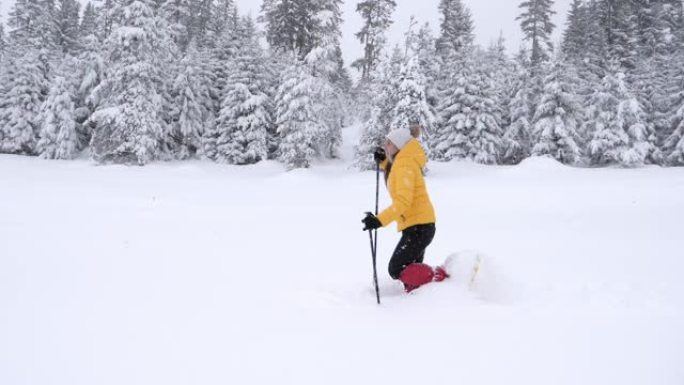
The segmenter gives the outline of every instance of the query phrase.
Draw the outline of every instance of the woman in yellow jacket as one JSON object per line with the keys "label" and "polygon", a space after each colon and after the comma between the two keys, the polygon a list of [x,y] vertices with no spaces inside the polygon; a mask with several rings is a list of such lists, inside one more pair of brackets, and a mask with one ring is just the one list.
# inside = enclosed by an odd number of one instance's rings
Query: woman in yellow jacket
{"label": "woman in yellow jacket", "polygon": [[427,157],[419,141],[411,135],[411,130],[399,129],[389,133],[383,149],[377,149],[374,155],[376,160],[381,163],[381,168],[385,171],[387,187],[393,203],[376,217],[369,212],[363,220],[364,231],[377,229],[396,222],[398,231],[402,232],[402,237],[394,252],[389,264],[389,273],[392,278],[400,280],[404,285],[407,293],[431,281],[441,281],[449,276],[442,267],[433,268],[423,263],[425,251],[434,238],[436,221],[434,209],[428,194],[424,177],[422,171],[427,162]]}

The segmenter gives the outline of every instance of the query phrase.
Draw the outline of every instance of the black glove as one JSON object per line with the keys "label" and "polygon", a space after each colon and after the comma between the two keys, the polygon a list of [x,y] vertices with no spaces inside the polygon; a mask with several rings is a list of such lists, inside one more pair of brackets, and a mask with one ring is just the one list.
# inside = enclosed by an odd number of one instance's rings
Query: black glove
{"label": "black glove", "polygon": [[381,163],[386,160],[386,153],[384,149],[380,147],[377,147],[374,151],[373,155],[376,162]]}
{"label": "black glove", "polygon": [[363,231],[374,230],[379,228],[382,227],[382,223],[380,221],[376,216],[369,212],[366,212],[366,217],[362,220],[362,224],[363,222],[365,226],[363,230]]}

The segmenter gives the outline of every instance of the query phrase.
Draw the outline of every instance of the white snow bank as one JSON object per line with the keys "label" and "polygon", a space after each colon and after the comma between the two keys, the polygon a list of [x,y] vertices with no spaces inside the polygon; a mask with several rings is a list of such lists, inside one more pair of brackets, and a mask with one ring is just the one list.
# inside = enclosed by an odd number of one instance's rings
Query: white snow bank
{"label": "white snow bank", "polygon": [[[345,162],[327,162],[309,170],[285,173],[280,165],[269,162],[245,169],[198,162],[155,164],[148,167],[94,166],[86,161],[64,162],[0,155],[0,384],[76,385],[197,384],[551,384],[683,384],[684,267],[681,219],[684,208],[684,169],[602,170],[563,169],[533,159],[518,167],[485,167],[465,163],[433,164],[427,181],[438,215],[437,234],[425,261],[436,265],[461,249],[485,256],[476,286],[470,291],[457,273],[450,281],[428,286],[406,296],[387,276],[386,265],[399,235],[391,229],[380,232],[379,267],[383,306],[374,305],[368,235],[361,231],[362,212],[373,209],[375,174],[349,171]],[[382,204],[389,202],[383,189]]]}

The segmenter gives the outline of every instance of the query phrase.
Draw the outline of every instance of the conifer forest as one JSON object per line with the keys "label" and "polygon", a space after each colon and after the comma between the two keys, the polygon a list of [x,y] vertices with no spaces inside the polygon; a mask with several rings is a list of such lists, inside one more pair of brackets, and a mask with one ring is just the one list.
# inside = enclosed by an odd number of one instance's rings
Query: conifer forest
{"label": "conifer forest", "polygon": [[[166,160],[207,159],[224,164],[246,165],[274,159],[289,169],[310,167],[315,159],[338,158],[343,129],[357,123],[362,130],[353,165],[361,170],[373,168],[372,152],[390,130],[420,123],[423,128],[421,140],[430,158],[436,161],[469,160],[477,163],[514,165],[531,156],[547,156],[567,165],[582,167],[684,166],[684,6],[682,0],[574,0],[564,25],[553,25],[553,0],[521,0],[516,18],[526,39],[519,52],[506,52],[504,37],[488,46],[475,44],[473,15],[462,0],[440,0],[440,25],[411,23],[402,44],[391,45],[386,33],[395,20],[396,0],[360,0],[355,7],[364,24],[355,34],[364,55],[345,64],[341,48],[342,0],[265,0],[258,15],[245,16],[231,0],[97,0],[84,6],[77,0],[16,0],[0,30],[0,153],[56,159],[90,158],[99,163],[145,164]],[[551,35],[562,28],[562,40],[554,41]]]}

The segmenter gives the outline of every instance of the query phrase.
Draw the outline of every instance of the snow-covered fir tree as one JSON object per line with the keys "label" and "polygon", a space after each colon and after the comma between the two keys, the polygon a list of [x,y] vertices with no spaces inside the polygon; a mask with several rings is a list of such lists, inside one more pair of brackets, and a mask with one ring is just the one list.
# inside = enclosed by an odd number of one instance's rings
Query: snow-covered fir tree
{"label": "snow-covered fir tree", "polygon": [[313,90],[316,85],[317,79],[310,75],[305,67],[295,59],[282,75],[279,89],[276,98],[276,118],[277,131],[280,137],[280,141],[278,149],[278,158],[288,169],[303,168],[308,168],[316,155],[318,136],[324,129],[320,123],[314,106],[315,102],[312,98]]}
{"label": "snow-covered fir tree", "polygon": [[665,118],[666,128],[663,133],[663,138],[662,151],[667,165],[676,166],[684,166],[684,67],[680,64],[684,62],[684,52],[674,56],[675,63],[679,63],[673,70],[671,79],[673,85],[668,89],[669,93],[667,103],[668,108],[665,113]]}
{"label": "snow-covered fir tree", "polygon": [[[345,115],[345,104],[346,100],[340,89],[330,82],[329,78],[317,76],[312,76],[311,96],[314,102],[313,107],[316,115],[321,125],[321,130],[317,138],[317,155],[329,158],[339,158],[339,149],[342,143],[342,128],[343,124],[346,120]],[[316,48],[307,57],[305,61],[309,67],[309,71],[313,72],[314,68],[321,68],[315,63],[325,56],[315,58]]]}
{"label": "snow-covered fir tree", "polygon": [[90,1],[85,5],[84,9],[79,26],[79,35],[81,38],[87,36],[93,35],[94,36],[98,36],[100,32],[98,24],[99,15],[97,10],[94,4]]}
{"label": "snow-covered fir tree", "polygon": [[671,47],[669,46],[670,34],[668,22],[669,17],[668,12],[669,4],[663,0],[633,0],[633,5],[630,16],[636,20],[636,34],[637,36],[636,47],[639,57],[653,57],[653,56],[667,53]]}
{"label": "snow-covered fir tree", "polygon": [[387,42],[386,34],[393,22],[392,16],[395,10],[397,5],[395,0],[366,0],[358,2],[356,10],[361,16],[363,20],[363,25],[361,30],[355,34],[357,38],[363,46],[364,55],[353,63],[352,66],[361,72],[361,78],[366,81],[370,78],[377,67],[384,49]]}
{"label": "snow-covered fir tree", "polygon": [[165,127],[162,118],[162,97],[159,92],[159,84],[163,83],[159,68],[155,64],[160,51],[159,44],[161,40],[157,34],[152,4],[149,0],[126,0],[114,10],[114,17],[117,21],[112,32],[105,42],[109,65],[102,82],[95,91],[99,96],[100,102],[93,118],[96,125],[91,142],[93,158],[100,162],[135,163],[142,165],[166,156],[162,151],[164,141],[166,137]]}
{"label": "snow-covered fir tree", "polygon": [[663,148],[668,164],[675,166],[684,166],[684,105],[677,110],[675,115],[672,117],[672,121],[675,125],[675,129],[669,137],[665,141]]}
{"label": "snow-covered fir tree", "polygon": [[218,123],[218,128],[220,135],[217,141],[217,160],[225,163],[241,165],[252,164],[268,158],[268,129],[272,122],[269,106],[270,101],[266,91],[267,83],[265,78],[264,57],[262,50],[258,42],[256,31],[251,19],[243,19],[239,47],[235,57],[231,62],[231,71],[228,78],[228,84],[225,97],[223,101]]}
{"label": "snow-covered fir tree", "polygon": [[316,17],[321,8],[328,0],[264,0],[261,9],[262,15],[260,19],[266,26],[266,38],[271,47],[281,51],[295,54],[299,59],[303,59],[317,43],[320,26]]}
{"label": "snow-covered fir tree", "polygon": [[9,35],[13,43],[18,47],[30,47],[38,50],[43,49],[50,51],[54,50],[55,46],[55,38],[57,34],[55,18],[55,5],[54,1],[40,0],[17,0],[9,13],[8,24],[9,28]]}
{"label": "snow-covered fir tree", "polygon": [[428,137],[433,132],[435,123],[435,117],[431,106],[429,105],[427,97],[427,81],[420,68],[418,57],[411,57],[403,64],[399,73],[397,88],[395,97],[396,103],[392,111],[392,117],[390,125],[391,129],[408,129],[412,123],[419,123]]}
{"label": "snow-covered fir tree", "polygon": [[173,98],[171,113],[171,125],[170,134],[172,138],[175,156],[180,159],[185,159],[195,156],[201,148],[203,135],[208,115],[213,113],[205,101],[210,98],[207,87],[203,87],[203,82],[201,68],[198,62],[199,56],[196,46],[191,42],[180,64],[180,70],[173,83],[171,94]]}
{"label": "snow-covered fir tree", "polygon": [[216,160],[217,150],[217,141],[220,135],[220,130],[217,124],[221,109],[228,85],[230,68],[229,64],[235,57],[238,47],[238,21],[237,14],[235,11],[229,19],[225,20],[226,24],[221,33],[220,39],[207,49],[202,67],[204,74],[203,79],[203,83],[207,88],[210,98],[210,109],[211,113],[204,131],[202,142],[202,151],[204,156],[210,159]]}
{"label": "snow-covered fir tree", "polygon": [[571,4],[571,8],[568,14],[566,24],[566,28],[563,33],[563,38],[561,48],[566,56],[569,58],[578,58],[582,56],[585,48],[586,50],[588,36],[587,35],[587,17],[586,13],[588,9],[584,0],[573,0]]}
{"label": "snow-covered fir tree", "polygon": [[656,149],[654,144],[655,136],[645,120],[645,114],[641,105],[628,88],[623,73],[619,72],[614,75],[610,73],[605,76],[601,88],[597,90],[590,99],[587,119],[584,125],[588,127],[586,131],[593,134],[589,145],[589,153],[592,164],[599,165],[608,165],[615,164],[630,167],[641,166],[654,157]]}
{"label": "snow-covered fir tree", "polygon": [[3,91],[0,95],[0,153],[34,155],[36,151],[36,144],[38,137],[40,123],[39,118],[40,109],[46,94],[45,89],[46,85],[40,65],[39,55],[35,49],[13,46],[8,50],[4,71],[2,71],[2,85]]}
{"label": "snow-covered fir tree", "polygon": [[549,66],[547,74],[544,79],[544,91],[536,108],[533,120],[533,142],[532,155],[539,156],[547,155],[563,163],[572,165],[577,164],[581,161],[581,143],[578,131],[582,114],[582,108],[576,97],[570,80],[571,76],[569,67],[565,63],[565,59],[559,54]]}
{"label": "snow-covered fir tree", "polygon": [[467,52],[474,41],[474,24],[470,9],[464,5],[463,0],[440,0],[439,8],[441,21],[440,28],[440,34],[437,40],[436,45],[437,53],[446,61],[450,60]]}
{"label": "snow-covered fir tree", "polygon": [[4,28],[4,23],[0,21],[0,68],[1,70],[2,61],[5,56],[5,53],[7,49],[7,43]]}
{"label": "snow-covered fir tree", "polygon": [[441,102],[438,107],[439,121],[435,135],[431,140],[432,157],[438,160],[448,161],[454,159],[469,159],[479,163],[494,164],[498,162],[500,155],[502,131],[500,117],[501,112],[495,101],[495,96],[490,77],[479,61],[475,57],[471,56],[464,59],[454,67],[453,71],[447,78],[452,80],[442,93]]}
{"label": "snow-covered fir tree", "polygon": [[482,66],[490,80],[495,103],[500,108],[500,119],[502,128],[508,126],[510,122],[509,110],[505,107],[512,98],[511,90],[514,82],[516,68],[514,62],[510,60],[506,52],[505,39],[501,32],[499,38],[491,43],[486,51],[478,50],[482,61]]}
{"label": "snow-covered fir tree", "polygon": [[109,37],[113,31],[116,13],[115,12],[117,5],[117,0],[98,0],[99,4],[96,8],[96,12],[98,16],[98,26],[99,32],[98,37],[103,41]]}
{"label": "snow-covered fir tree", "polygon": [[416,41],[415,52],[411,55],[418,60],[421,74],[426,78],[426,95],[428,103],[433,109],[436,107],[438,99],[438,83],[441,67],[440,62],[436,47],[436,38],[434,37],[429,23],[425,23],[420,29],[416,36]]}
{"label": "snow-covered fir tree", "polygon": [[634,68],[637,53],[638,27],[636,18],[634,15],[634,0],[630,1],[602,0],[597,2],[596,15],[600,18],[600,22],[605,31],[608,59],[609,62],[618,62],[623,69],[629,70]]}
{"label": "snow-covered fir tree", "polygon": [[185,52],[192,37],[191,33],[192,13],[192,0],[166,0],[161,6],[159,12],[166,22],[169,29],[169,33],[181,52]]}
{"label": "snow-covered fir tree", "polygon": [[517,18],[520,22],[526,40],[530,42],[531,46],[530,50],[531,56],[530,58],[532,69],[536,71],[542,63],[550,59],[553,48],[551,40],[551,36],[555,27],[551,19],[555,12],[552,8],[553,4],[553,0],[525,0],[519,6],[523,11]]}
{"label": "snow-covered fir tree", "polygon": [[531,148],[531,127],[532,109],[530,103],[531,81],[529,73],[523,64],[518,64],[516,72],[517,74],[513,83],[511,97],[507,104],[509,121],[505,129],[502,140],[502,153],[501,162],[505,164],[517,164],[529,156]]}
{"label": "snow-covered fir tree", "polygon": [[66,57],[53,80],[47,99],[41,107],[41,126],[37,149],[38,154],[42,157],[48,159],[74,159],[81,148],[78,125],[76,118],[76,108],[77,90],[74,77],[77,61],[70,57]]}
{"label": "snow-covered fir tree", "polygon": [[75,0],[57,0],[56,3],[55,15],[56,31],[56,42],[62,53],[75,55],[78,48],[79,32],[79,24],[80,4]]}

